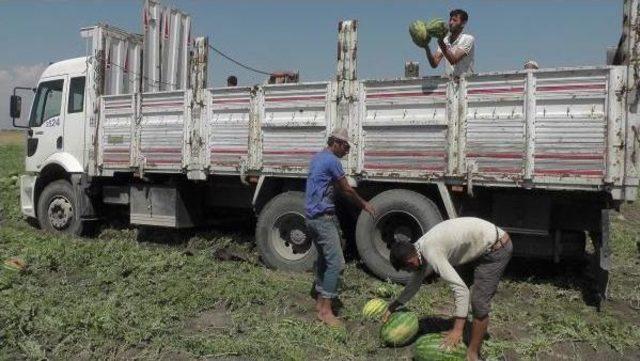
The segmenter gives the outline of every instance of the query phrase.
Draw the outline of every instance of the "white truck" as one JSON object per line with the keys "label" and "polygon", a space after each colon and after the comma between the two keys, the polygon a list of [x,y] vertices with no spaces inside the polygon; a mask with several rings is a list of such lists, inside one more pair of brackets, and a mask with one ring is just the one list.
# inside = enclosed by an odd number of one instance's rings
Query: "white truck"
{"label": "white truck", "polygon": [[[346,206],[339,212],[346,229],[355,235],[358,253],[370,270],[379,277],[403,282],[407,275],[393,270],[388,262],[389,245],[399,239],[415,240],[443,219],[470,214],[494,221],[513,235],[516,254],[561,260],[584,255],[587,235],[594,241],[599,269],[594,284],[600,298],[605,298],[610,263],[609,214],[623,202],[635,200],[639,183],[638,50],[638,0],[625,0],[622,40],[612,61],[617,65],[479,73],[458,80],[439,76],[385,80],[361,80],[356,77],[357,21],[344,21],[339,24],[337,74],[334,81],[216,88],[207,88],[208,39],[190,37],[190,16],[148,0],[143,9],[144,34],[136,35],[103,24],[81,30],[89,48],[87,56],[51,64],[44,72],[38,84],[29,119],[25,173],[20,180],[22,214],[37,219],[44,230],[80,235],[103,216],[105,207],[122,207],[134,225],[182,228],[205,224],[218,214],[241,208],[257,214],[255,237],[263,262],[270,267],[299,272],[311,268],[317,253],[305,231],[303,205],[305,178],[310,157],[325,146],[327,136],[334,127],[347,127],[355,145],[343,163],[350,182],[379,210],[375,220]],[[19,119],[21,98],[15,94],[11,99],[11,117]]]}

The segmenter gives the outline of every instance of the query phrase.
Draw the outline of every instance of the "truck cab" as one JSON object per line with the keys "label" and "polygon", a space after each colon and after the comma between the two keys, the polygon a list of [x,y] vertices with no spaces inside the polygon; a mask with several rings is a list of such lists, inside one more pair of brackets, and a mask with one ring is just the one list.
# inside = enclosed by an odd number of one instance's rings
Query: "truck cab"
{"label": "truck cab", "polygon": [[87,65],[85,57],[61,61],[51,65],[44,71],[38,85],[29,118],[28,147],[28,152],[26,160],[26,173],[40,173],[46,166],[53,163],[61,166],[71,172],[81,172],[83,168],[84,154],[85,106],[84,102],[85,96]]}
{"label": "truck cab", "polygon": [[[37,200],[45,185],[57,180],[63,180],[70,182],[84,172],[87,147],[85,142],[88,110],[85,100],[88,89],[86,85],[89,66],[86,56],[62,61],[49,65],[42,74],[35,91],[35,95],[26,125],[20,126],[27,128],[27,149],[25,161],[25,173],[21,178],[21,206],[23,214],[32,217],[37,217],[38,212],[44,213],[56,220],[48,223],[58,230],[63,230],[77,214],[70,199],[59,197],[51,202],[45,209],[38,210]],[[12,118],[20,118],[21,97],[15,96],[11,98]]]}

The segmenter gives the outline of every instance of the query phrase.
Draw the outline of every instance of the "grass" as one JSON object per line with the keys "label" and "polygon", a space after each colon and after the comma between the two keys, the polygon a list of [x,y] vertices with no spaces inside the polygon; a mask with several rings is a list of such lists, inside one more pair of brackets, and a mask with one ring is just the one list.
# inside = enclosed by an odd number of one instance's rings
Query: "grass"
{"label": "grass", "polygon": [[[104,228],[94,240],[48,235],[33,228],[21,219],[18,208],[18,188],[9,175],[22,170],[23,147],[15,144],[0,146],[2,224],[0,228],[0,260],[17,256],[28,262],[28,271],[21,273],[0,270],[0,359],[78,359],[172,359],[223,359],[235,356],[253,360],[346,360],[411,359],[412,347],[393,349],[381,347],[378,337],[378,325],[361,321],[360,309],[381,282],[364,272],[356,262],[349,263],[343,278],[341,313],[347,324],[348,332],[326,328],[313,320],[313,305],[308,293],[312,277],[308,274],[292,274],[268,270],[256,262],[219,262],[212,256],[216,249],[230,247],[248,254],[251,260],[257,259],[249,234],[218,231],[199,231],[185,235],[174,232],[160,232],[119,227]],[[486,351],[490,359],[636,359],[640,354],[640,271],[637,241],[639,234],[640,208],[632,205],[623,213],[628,218],[616,220],[614,227],[614,269],[612,273],[611,300],[600,314],[583,301],[580,285],[587,282],[573,267],[550,267],[545,263],[522,262],[508,273],[495,300]],[[445,317],[452,306],[452,295],[442,281],[426,285],[409,306],[421,315]],[[396,294],[401,289],[391,285]]]}

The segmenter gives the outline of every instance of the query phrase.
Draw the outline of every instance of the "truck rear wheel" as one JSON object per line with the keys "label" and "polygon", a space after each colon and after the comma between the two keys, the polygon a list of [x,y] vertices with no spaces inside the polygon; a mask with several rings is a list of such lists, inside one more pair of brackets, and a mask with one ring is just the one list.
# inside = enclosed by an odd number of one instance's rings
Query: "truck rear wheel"
{"label": "truck rear wheel", "polygon": [[259,215],[256,228],[256,243],[263,262],[270,268],[289,271],[306,271],[312,269],[317,256],[317,252],[306,229],[304,211],[304,193],[291,191],[280,194],[267,203]]}
{"label": "truck rear wheel", "polygon": [[77,197],[71,184],[65,180],[57,180],[47,185],[42,192],[38,200],[37,217],[41,228],[49,232],[69,234],[78,236],[82,235],[85,227],[84,222],[80,218]]}
{"label": "truck rear wheel", "polygon": [[356,242],[359,254],[369,270],[382,279],[389,279],[395,282],[406,283],[410,277],[409,273],[395,270],[391,265],[389,258],[390,247],[395,241],[404,240],[414,243],[431,228],[443,220],[438,208],[434,202],[421,194],[408,190],[399,189],[386,191],[373,198],[370,202],[376,210],[376,220],[364,211],[360,214],[356,227]]}

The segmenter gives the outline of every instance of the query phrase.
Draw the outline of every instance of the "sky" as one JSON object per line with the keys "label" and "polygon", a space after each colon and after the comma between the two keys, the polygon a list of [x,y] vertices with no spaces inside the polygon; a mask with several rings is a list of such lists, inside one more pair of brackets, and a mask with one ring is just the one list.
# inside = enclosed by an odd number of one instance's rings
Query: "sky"
{"label": "sky", "polygon": [[[362,79],[402,77],[405,61],[419,61],[421,75],[441,74],[443,69],[430,69],[423,52],[412,43],[408,33],[408,24],[417,19],[447,18],[450,9],[461,8],[470,13],[466,31],[476,37],[475,68],[478,72],[520,69],[527,59],[535,59],[543,68],[566,66],[604,65],[606,57],[606,48],[617,44],[621,31],[623,0],[468,0],[464,1],[412,0],[322,0],[218,0],[214,1],[190,0],[160,0],[164,4],[178,8],[192,15],[192,35],[197,36],[207,35],[212,45],[247,65],[267,71],[295,70],[300,72],[301,81],[324,81],[335,77],[337,25],[340,20],[355,19],[359,20],[358,39],[358,76]],[[0,128],[9,126],[8,98],[14,86],[33,86],[48,63],[85,55],[86,45],[78,33],[81,28],[102,22],[133,32],[142,33],[141,14],[143,0],[112,0],[108,1],[74,0],[0,0]],[[211,52],[209,63],[209,86],[223,86],[228,75],[237,75],[240,85],[251,85],[265,82],[265,76],[248,72]],[[27,113],[28,106],[23,105],[23,113]]]}

